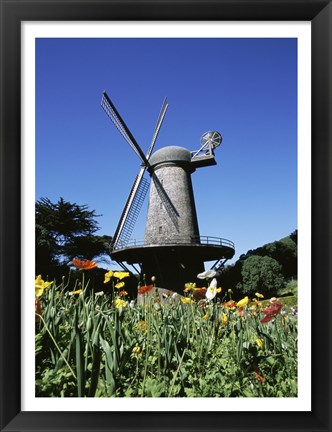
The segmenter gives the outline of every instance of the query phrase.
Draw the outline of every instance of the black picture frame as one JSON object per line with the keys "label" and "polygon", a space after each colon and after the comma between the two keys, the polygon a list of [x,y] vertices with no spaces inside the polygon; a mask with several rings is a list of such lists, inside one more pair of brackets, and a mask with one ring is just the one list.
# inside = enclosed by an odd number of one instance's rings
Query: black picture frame
{"label": "black picture frame", "polygon": [[[137,431],[273,431],[331,431],[331,342],[331,296],[330,292],[331,276],[331,164],[332,40],[332,9],[331,0],[162,0],[63,0],[0,0],[1,36],[1,129],[0,163],[1,191],[0,308],[0,431]],[[21,208],[21,149],[20,145],[21,119],[21,21],[105,21],[109,20],[183,20],[270,21],[311,21],[312,31],[312,266],[312,371],[308,370],[308,380],[312,376],[312,410],[307,412],[259,412],[259,400],[255,412],[45,412],[21,412],[21,322],[20,318]]]}

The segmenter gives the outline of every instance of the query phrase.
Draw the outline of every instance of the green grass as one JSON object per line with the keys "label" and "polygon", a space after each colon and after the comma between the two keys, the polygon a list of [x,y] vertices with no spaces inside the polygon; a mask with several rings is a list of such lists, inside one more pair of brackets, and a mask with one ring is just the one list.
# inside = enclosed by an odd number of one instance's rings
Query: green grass
{"label": "green grass", "polygon": [[[294,296],[278,297],[278,303],[282,304],[283,306],[296,307],[297,307],[297,305],[298,297],[293,295]],[[263,300],[262,303],[262,307],[266,307],[270,305],[269,300]]]}

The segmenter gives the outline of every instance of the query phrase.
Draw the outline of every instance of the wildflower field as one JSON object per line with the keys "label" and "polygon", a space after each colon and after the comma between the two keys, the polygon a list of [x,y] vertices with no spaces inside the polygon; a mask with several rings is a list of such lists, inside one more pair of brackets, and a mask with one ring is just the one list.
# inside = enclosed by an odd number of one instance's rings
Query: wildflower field
{"label": "wildflower field", "polygon": [[73,290],[69,289],[69,278],[64,277],[60,284],[44,281],[41,275],[35,280],[35,312],[36,396],[43,397],[297,397],[297,320],[296,297],[263,299],[259,292],[254,298],[236,299],[236,294],[230,290],[224,293],[214,279],[206,281],[208,286],[200,288],[190,282],[183,288],[182,295],[157,288],[154,284],[138,284],[137,297],[130,300],[126,291],[126,281],[127,273],[110,271],[105,274],[105,285],[111,289],[97,292],[90,286],[89,271],[96,266],[94,262],[73,260],[73,264],[80,269],[79,278]]}

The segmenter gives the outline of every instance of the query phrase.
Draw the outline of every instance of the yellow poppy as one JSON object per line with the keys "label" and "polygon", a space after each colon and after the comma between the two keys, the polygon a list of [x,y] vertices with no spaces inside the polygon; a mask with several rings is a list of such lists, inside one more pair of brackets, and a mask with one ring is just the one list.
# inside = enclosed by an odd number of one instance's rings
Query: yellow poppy
{"label": "yellow poppy", "polygon": [[256,297],[260,298],[264,298],[264,295],[263,295],[259,293],[255,293]]}
{"label": "yellow poppy", "polygon": [[112,270],[108,271],[106,274],[105,272],[104,279],[105,277],[104,282],[105,283],[109,282],[111,278],[113,275],[113,271]]}
{"label": "yellow poppy", "polygon": [[44,282],[46,281],[42,280],[41,275],[38,275],[36,279],[35,280],[35,293],[36,297],[40,297],[43,293],[46,288],[50,287],[53,283],[53,281],[51,282]]}
{"label": "yellow poppy", "polygon": [[185,285],[185,287],[184,291],[187,292],[194,289],[195,287],[196,289],[196,283],[188,282],[189,283],[185,283],[184,287]]}
{"label": "yellow poppy", "polygon": [[82,289],[78,289],[78,290],[70,292],[68,293],[71,295],[77,295],[81,293],[82,293]]}
{"label": "yellow poppy", "polygon": [[126,307],[126,301],[118,298],[114,300],[115,306],[118,310],[119,309],[123,307]]}
{"label": "yellow poppy", "polygon": [[124,282],[118,282],[115,286],[115,288],[119,289],[123,287],[125,284]]}
{"label": "yellow poppy", "polygon": [[113,276],[121,280],[122,279],[126,277],[129,277],[130,276],[129,272],[123,272],[115,271],[113,274]]}
{"label": "yellow poppy", "polygon": [[222,313],[222,315],[221,322],[222,326],[226,326],[227,325],[227,321],[228,319],[226,314],[224,313]]}
{"label": "yellow poppy", "polygon": [[248,304],[249,303],[249,299],[247,295],[246,297],[245,297],[238,302],[237,302],[236,306],[238,307],[242,307]]}
{"label": "yellow poppy", "polygon": [[258,347],[263,348],[264,346],[264,340],[262,339],[257,338],[256,341],[256,345],[257,343]]}
{"label": "yellow poppy", "polygon": [[186,304],[190,304],[193,303],[193,300],[188,297],[181,297],[181,299],[182,303]]}

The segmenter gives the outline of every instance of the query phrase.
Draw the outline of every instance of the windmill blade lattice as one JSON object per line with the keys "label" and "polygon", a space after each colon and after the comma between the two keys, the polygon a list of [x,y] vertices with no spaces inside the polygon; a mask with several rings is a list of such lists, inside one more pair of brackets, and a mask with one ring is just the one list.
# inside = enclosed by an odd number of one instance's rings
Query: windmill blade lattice
{"label": "windmill blade lattice", "polygon": [[131,147],[144,163],[148,167],[148,162],[145,155],[133,136],[123,120],[109,97],[106,92],[103,92],[102,98],[101,105],[104,110],[124,138]]}
{"label": "windmill blade lattice", "polygon": [[111,249],[113,250],[122,248],[126,246],[130,238],[139,214],[148,190],[149,188],[149,181],[143,177],[145,170],[146,169],[142,167],[141,171],[136,177],[123,211],[113,238],[112,245]]}
{"label": "windmill blade lattice", "polygon": [[149,149],[147,153],[146,157],[148,160],[151,154],[161,126],[166,113],[168,107],[167,98],[165,98],[165,99],[162,106],[157,122],[153,136],[152,141],[150,145]]}

